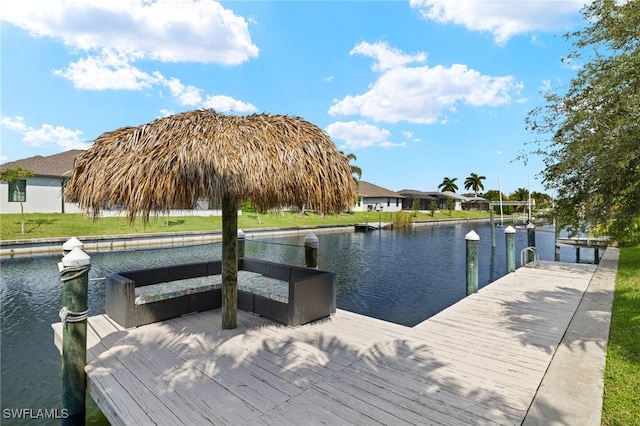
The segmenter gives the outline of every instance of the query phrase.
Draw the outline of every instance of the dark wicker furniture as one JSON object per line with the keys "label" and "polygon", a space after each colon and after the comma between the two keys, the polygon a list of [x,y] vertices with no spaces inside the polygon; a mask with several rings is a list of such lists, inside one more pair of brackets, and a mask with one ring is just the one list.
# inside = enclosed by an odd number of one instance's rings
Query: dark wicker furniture
{"label": "dark wicker furniture", "polygon": [[[189,264],[109,274],[106,278],[106,314],[123,327],[129,328],[193,313],[221,307],[221,289],[219,284],[211,284],[221,282],[221,260],[210,262]],[[318,270],[269,262],[255,259],[241,258],[238,262],[239,277],[238,308],[254,313],[290,326],[298,326],[330,315],[336,312],[335,289],[335,274]],[[136,288],[158,284],[169,285],[176,282],[184,284],[183,292],[160,294],[160,300],[140,301],[141,296],[136,297]],[[277,297],[260,290],[261,277],[266,277],[272,285],[277,279],[276,285],[281,284],[284,297]],[[255,279],[242,281],[241,271],[246,271]],[[207,286],[203,286],[203,281],[208,281]],[[156,287],[163,291],[163,286]]]}

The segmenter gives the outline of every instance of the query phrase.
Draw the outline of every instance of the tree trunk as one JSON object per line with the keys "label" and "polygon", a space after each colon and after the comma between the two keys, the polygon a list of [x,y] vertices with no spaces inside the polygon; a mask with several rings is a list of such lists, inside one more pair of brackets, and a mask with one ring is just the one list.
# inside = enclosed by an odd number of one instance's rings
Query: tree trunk
{"label": "tree trunk", "polygon": [[238,204],[237,200],[225,195],[222,199],[222,329],[235,329],[237,326],[237,264],[238,260],[237,249],[237,238],[238,220],[237,216]]}
{"label": "tree trunk", "polygon": [[25,230],[24,223],[25,225],[24,216],[24,211],[23,204],[24,203],[20,202],[21,210],[21,233],[24,234],[25,234]]}

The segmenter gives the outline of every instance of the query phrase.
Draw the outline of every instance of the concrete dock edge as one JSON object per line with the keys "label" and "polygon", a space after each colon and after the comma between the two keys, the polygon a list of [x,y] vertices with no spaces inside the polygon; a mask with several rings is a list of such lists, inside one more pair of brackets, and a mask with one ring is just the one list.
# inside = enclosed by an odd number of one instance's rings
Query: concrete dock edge
{"label": "concrete dock edge", "polygon": [[610,247],[605,252],[574,316],[553,358],[522,424],[526,426],[539,425],[576,425],[585,426],[601,424],[603,381],[614,291],[619,258],[619,249]]}

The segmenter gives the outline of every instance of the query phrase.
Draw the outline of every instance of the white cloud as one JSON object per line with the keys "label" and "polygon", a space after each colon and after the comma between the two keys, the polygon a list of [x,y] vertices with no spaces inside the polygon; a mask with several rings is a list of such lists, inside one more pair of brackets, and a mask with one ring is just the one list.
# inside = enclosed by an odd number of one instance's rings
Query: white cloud
{"label": "white cloud", "polygon": [[177,78],[164,79],[158,72],[156,75],[160,81],[164,83],[170,90],[172,95],[178,99],[181,105],[188,105],[190,106],[197,105],[202,102],[201,89],[195,87],[190,85],[186,86]]}
{"label": "white cloud", "polygon": [[160,112],[160,116],[157,118],[167,117],[171,115],[175,114],[175,112],[171,110],[166,109],[162,109],[158,112]]}
{"label": "white cloud", "polygon": [[24,117],[20,116],[10,117],[6,116],[2,116],[1,123],[4,128],[18,132],[24,132],[28,129],[24,121]]}
{"label": "white cloud", "polygon": [[222,95],[218,95],[214,96],[207,96],[207,99],[201,104],[207,108],[212,108],[217,111],[224,112],[234,112],[239,113],[254,112],[258,111],[256,107],[250,103],[246,103],[232,98],[228,96]]}
{"label": "white cloud", "polygon": [[[335,100],[328,112],[332,115],[359,115],[379,121],[390,122],[408,121],[414,123],[429,124],[448,121],[445,112],[455,113],[458,103],[474,106],[497,106],[513,102],[513,96],[519,94],[523,85],[512,76],[488,76],[460,64],[455,64],[449,67],[439,65],[432,67],[426,65],[414,67],[406,67],[403,61],[385,61],[383,66],[379,64],[375,67],[383,71],[377,81],[371,85],[366,93],[358,95],[348,95],[340,100]],[[379,62],[381,57],[404,57],[400,52],[383,44],[377,44],[375,59]],[[391,54],[387,55],[382,48],[388,48]],[[388,68],[394,63],[395,68]]]}
{"label": "white cloud", "polygon": [[73,130],[60,126],[55,126],[45,123],[38,129],[33,128],[25,124],[22,116],[11,117],[3,116],[1,122],[3,127],[23,134],[22,141],[29,146],[59,146],[62,150],[77,149],[87,149],[90,145],[81,140],[82,131],[78,130]]}
{"label": "white cloud", "polygon": [[72,63],[65,69],[55,70],[54,74],[61,76],[73,82],[75,88],[88,90],[138,90],[150,88],[155,79],[150,75],[134,67],[131,62],[137,56],[120,51],[104,50],[98,55],[91,55]]}
{"label": "white cloud", "polygon": [[421,139],[417,137],[415,137],[413,132],[409,131],[403,131],[402,133],[405,138],[413,142],[419,142]]}
{"label": "white cloud", "polygon": [[487,32],[491,33],[496,43],[502,45],[515,35],[538,31],[559,31],[568,29],[585,2],[584,0],[495,0],[491,1],[475,0],[410,0],[411,7],[417,8],[425,19],[431,20],[445,24],[451,23],[463,26],[472,31]]}
{"label": "white cloud", "polygon": [[387,129],[383,129],[367,123],[363,121],[351,121],[347,122],[335,122],[328,125],[325,130],[332,139],[339,139],[345,141],[341,148],[344,149],[354,149],[365,148],[373,146],[379,146],[387,148],[397,146],[404,146],[404,143],[393,143],[388,141],[391,134]]}
{"label": "white cloud", "polygon": [[213,0],[158,0],[153,2],[145,0],[85,0],[81,1],[57,0],[28,1],[22,0],[3,0],[1,19],[29,31],[32,35],[60,40],[68,47],[85,51],[107,50],[134,52],[144,58],[166,62],[178,62],[183,61],[231,65],[240,63],[257,56],[259,50],[251,41],[247,21]]}
{"label": "white cloud", "polygon": [[404,65],[416,62],[421,63],[425,62],[427,58],[426,54],[421,52],[414,55],[408,55],[395,48],[390,47],[386,42],[378,42],[373,44],[365,42],[361,42],[351,50],[350,55],[360,54],[374,58],[376,60],[372,65],[372,70],[377,71],[383,71],[404,66]]}
{"label": "white cloud", "polygon": [[209,106],[216,103],[238,111],[255,111],[255,106],[221,95],[204,97],[200,88],[183,84],[178,78],[166,78],[157,71],[148,73],[135,66],[136,61],[143,61],[219,63],[225,65],[239,64],[257,56],[259,50],[251,41],[247,21],[213,0],[112,0],[49,0],[43,1],[3,0],[0,19],[27,30],[34,36],[60,40],[74,52],[86,52],[86,56],[53,73],[71,81],[76,88],[87,90],[143,90],[158,85],[166,86],[179,104],[185,106]]}

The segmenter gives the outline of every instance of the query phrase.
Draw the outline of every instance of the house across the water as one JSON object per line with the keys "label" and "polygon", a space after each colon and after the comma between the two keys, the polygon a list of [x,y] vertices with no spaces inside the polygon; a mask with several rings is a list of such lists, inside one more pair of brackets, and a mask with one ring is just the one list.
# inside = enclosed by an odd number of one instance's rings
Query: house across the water
{"label": "house across the water", "polygon": [[350,210],[355,211],[374,211],[397,212],[403,210],[403,202],[404,196],[398,193],[365,181],[359,181],[358,190],[358,199],[356,205]]}
{"label": "house across the water", "polygon": [[70,177],[73,167],[74,159],[84,150],[71,150],[49,156],[36,156],[3,164],[0,169],[4,170],[19,167],[34,173],[33,177],[19,179],[14,185],[6,182],[0,182],[0,210],[4,213],[20,213],[20,202],[14,196],[17,186],[22,196],[24,208],[26,212],[51,213],[77,213],[77,207],[76,203],[67,203],[62,194],[62,190],[66,182]]}
{"label": "house across the water", "polygon": [[417,204],[418,210],[424,211],[429,210],[475,210],[488,211],[490,206],[489,201],[481,197],[477,197],[473,194],[460,195],[449,191],[439,192],[424,192],[416,190],[406,189],[397,192],[403,196],[403,210],[414,210]]}

